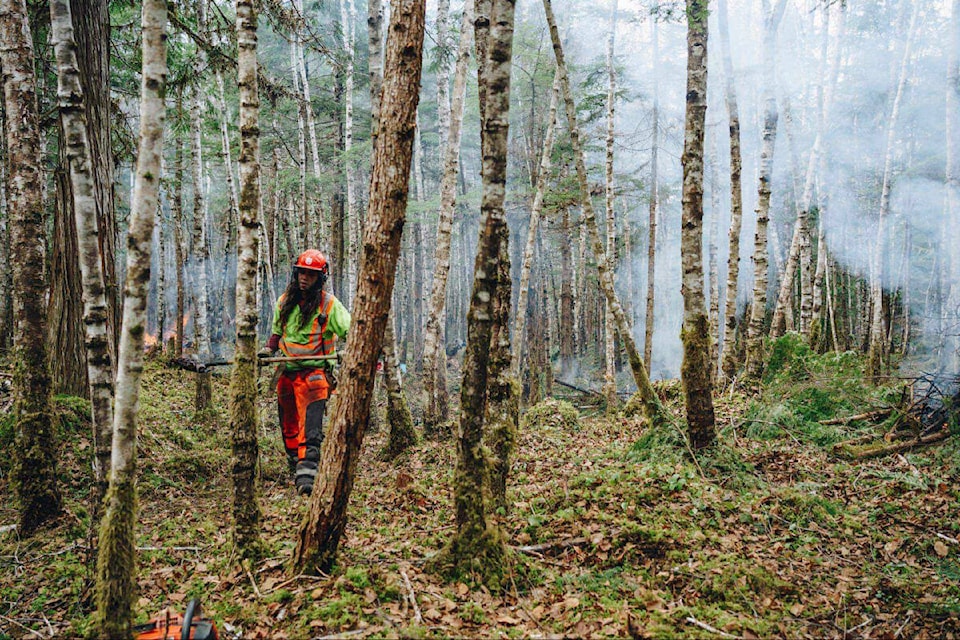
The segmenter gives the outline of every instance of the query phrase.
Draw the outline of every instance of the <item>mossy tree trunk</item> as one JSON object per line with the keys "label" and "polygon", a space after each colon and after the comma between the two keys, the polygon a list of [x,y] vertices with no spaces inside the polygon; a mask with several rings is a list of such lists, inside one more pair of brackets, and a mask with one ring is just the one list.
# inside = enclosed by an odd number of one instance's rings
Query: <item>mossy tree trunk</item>
{"label": "mossy tree trunk", "polygon": [[352,325],[348,337],[338,394],[340,398],[323,443],[319,473],[312,495],[309,511],[300,527],[292,562],[296,571],[329,570],[336,556],[338,544],[346,525],[346,511],[355,476],[357,461],[370,412],[377,362],[389,313],[407,201],[416,114],[419,97],[424,29],[425,0],[398,0],[393,4],[388,32],[380,123],[374,152],[370,191]]}
{"label": "mossy tree trunk", "polygon": [[236,295],[236,347],[231,382],[231,411],[234,501],[233,505],[234,541],[243,555],[255,557],[260,553],[260,525],[262,516],[258,501],[258,468],[259,450],[257,436],[258,424],[256,406],[257,371],[255,362],[258,316],[256,299],[259,240],[260,174],[259,141],[259,104],[257,70],[257,9],[253,0],[236,0],[236,24],[238,44],[238,72],[241,145],[239,159],[240,177],[238,244]]}
{"label": "mossy tree trunk", "polygon": [[166,61],[165,28],[167,9],[165,0],[144,0],[142,12],[143,66],[141,85],[139,147],[129,231],[123,315],[119,352],[110,482],[101,529],[96,581],[96,610],[93,623],[94,632],[102,638],[129,638],[132,633],[133,609],[136,584],[135,524],[137,515],[136,494],[137,416],[140,377],[143,369],[143,345],[147,319],[146,311],[151,259],[151,241],[158,199],[165,109],[164,100],[167,69]]}
{"label": "mossy tree trunk", "polygon": [[26,5],[23,0],[3,0],[0,4],[0,66],[2,73],[9,174],[8,196],[14,316],[14,413],[16,422],[15,483],[18,492],[20,530],[27,535],[61,513],[62,499],[57,483],[57,450],[55,418],[51,403],[51,383],[46,343],[44,218],[42,197],[41,150],[36,103],[33,49]]}
{"label": "mossy tree trunk", "polygon": [[501,575],[506,549],[498,526],[491,516],[488,495],[490,488],[490,467],[483,446],[484,426],[487,422],[498,460],[509,453],[512,403],[516,402],[509,370],[509,337],[507,324],[510,298],[508,229],[504,207],[506,179],[510,84],[515,4],[512,0],[491,0],[478,3],[475,25],[481,122],[482,178],[481,214],[483,219],[474,270],[474,283],[468,315],[466,352],[464,357],[454,490],[456,532],[440,557],[443,570],[453,574],[475,574],[485,583],[496,585]]}
{"label": "mossy tree trunk", "polygon": [[683,175],[681,246],[682,274],[682,291],[684,310],[682,335],[683,351],[681,374],[686,404],[688,437],[692,448],[696,450],[709,446],[716,440],[714,409],[712,399],[712,385],[710,349],[711,331],[705,303],[702,242],[703,228],[703,173],[704,131],[707,106],[707,45],[708,41],[707,0],[686,0],[687,23],[687,68],[685,138],[682,160]]}
{"label": "mossy tree trunk", "polygon": [[94,488],[91,499],[94,523],[107,488],[110,459],[110,443],[113,425],[113,364],[108,322],[108,310],[98,238],[96,183],[86,122],[86,110],[74,34],[70,0],[50,0],[52,38],[54,43],[58,70],[58,96],[64,139],[65,154],[68,162],[82,278],[87,375],[92,408],[94,443]]}
{"label": "mossy tree trunk", "polygon": [[[617,252],[616,223],[614,204],[615,193],[614,172],[615,109],[616,75],[614,66],[615,42],[618,2],[613,0],[611,14],[611,22],[607,50],[607,72],[608,80],[606,104],[605,173],[606,249],[611,265],[615,271],[618,258]],[[609,301],[604,302],[604,378],[603,391],[608,411],[615,409],[617,402],[616,367],[615,342],[616,334],[615,322]]]}

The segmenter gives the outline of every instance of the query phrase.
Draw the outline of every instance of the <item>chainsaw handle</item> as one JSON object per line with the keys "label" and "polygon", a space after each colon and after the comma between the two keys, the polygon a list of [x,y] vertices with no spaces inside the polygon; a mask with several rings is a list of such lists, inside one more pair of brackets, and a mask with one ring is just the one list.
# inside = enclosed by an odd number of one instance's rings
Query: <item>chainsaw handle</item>
{"label": "chainsaw handle", "polygon": [[194,616],[201,617],[201,608],[198,599],[195,598],[190,600],[185,611],[182,624],[180,640],[190,640],[191,634],[191,628]]}

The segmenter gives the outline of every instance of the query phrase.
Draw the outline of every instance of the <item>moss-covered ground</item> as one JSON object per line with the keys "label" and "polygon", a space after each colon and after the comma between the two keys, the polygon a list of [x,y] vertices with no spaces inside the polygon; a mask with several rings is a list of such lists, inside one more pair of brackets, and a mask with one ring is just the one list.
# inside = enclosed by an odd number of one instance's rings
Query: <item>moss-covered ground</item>
{"label": "moss-covered ground", "polygon": [[[225,377],[214,377],[214,417],[194,419],[192,374],[150,362],[142,390],[138,535],[139,559],[137,613],[141,622],[198,596],[224,638],[407,637],[613,637],[633,634],[654,637],[960,638],[960,437],[928,448],[862,462],[835,457],[833,443],[886,429],[882,424],[821,425],[820,420],[863,412],[899,401],[901,386],[874,388],[862,383],[862,363],[854,355],[814,356],[795,343],[776,350],[759,399],[728,392],[717,395],[718,445],[692,462],[677,433],[650,433],[639,415],[579,417],[571,406],[552,401],[525,412],[508,488],[509,510],[500,516],[513,559],[504,591],[493,593],[469,582],[445,582],[425,568],[451,535],[454,444],[426,439],[390,463],[375,455],[385,444],[386,429],[367,435],[337,569],[329,576],[291,576],[285,569],[307,501],[296,496],[287,469],[271,400],[261,402],[265,560],[242,569],[230,545],[229,437]],[[71,637],[85,632],[92,609],[88,506],[90,440],[82,401],[60,399],[60,469],[67,514],[39,535],[21,539],[14,530],[0,534],[0,637]],[[17,522],[8,454],[0,462],[0,526]],[[676,388],[660,383],[658,389],[680,425]],[[0,440],[9,452],[9,416],[0,416]]]}

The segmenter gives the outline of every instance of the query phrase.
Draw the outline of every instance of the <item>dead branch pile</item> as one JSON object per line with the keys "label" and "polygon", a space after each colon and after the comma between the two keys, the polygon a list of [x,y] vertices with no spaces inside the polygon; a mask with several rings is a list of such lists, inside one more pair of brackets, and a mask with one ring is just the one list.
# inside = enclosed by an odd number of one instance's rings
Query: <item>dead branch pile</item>
{"label": "dead branch pile", "polygon": [[906,386],[898,407],[891,407],[844,418],[839,418],[821,422],[825,424],[845,424],[855,421],[880,421],[895,415],[893,423],[883,437],[882,443],[876,443],[874,436],[865,436],[839,443],[834,446],[835,453],[856,459],[868,459],[897,453],[946,440],[951,434],[951,425],[957,423],[960,411],[960,376],[949,377],[928,373],[921,373]]}

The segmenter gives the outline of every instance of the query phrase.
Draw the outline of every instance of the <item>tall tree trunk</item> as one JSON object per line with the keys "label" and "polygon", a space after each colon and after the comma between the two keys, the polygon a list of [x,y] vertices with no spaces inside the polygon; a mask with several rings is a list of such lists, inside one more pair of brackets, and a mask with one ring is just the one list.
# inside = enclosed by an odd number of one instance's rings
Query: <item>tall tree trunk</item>
{"label": "tall tree trunk", "polygon": [[51,384],[46,343],[46,321],[44,303],[46,284],[43,267],[45,258],[40,138],[37,119],[33,49],[26,4],[23,0],[3,0],[0,4],[0,67],[2,73],[9,174],[9,215],[15,327],[13,344],[14,370],[14,408],[16,435],[15,454],[17,458],[15,485],[18,491],[20,531],[28,535],[60,513],[63,501],[57,484],[57,458],[56,421],[51,403]]}
{"label": "tall tree trunk", "polygon": [[[183,231],[184,227],[182,202],[184,142],[176,137],[174,141],[176,147],[174,165],[173,190],[171,207],[174,229],[175,261],[176,265],[176,314],[175,329],[176,333],[174,355],[178,357],[183,357],[184,351],[184,317],[186,310],[184,273],[185,269],[185,256]],[[182,90],[177,95],[177,111],[179,119],[183,119],[182,96]]]}
{"label": "tall tree trunk", "polygon": [[[616,235],[616,220],[614,208],[614,153],[616,73],[614,67],[615,40],[617,17],[617,0],[613,0],[610,20],[611,24],[607,50],[607,71],[608,79],[606,112],[605,169],[606,242],[606,253],[610,260],[612,269],[616,270],[617,258]],[[615,362],[615,322],[609,302],[606,300],[604,318],[604,360],[605,366],[603,391],[608,409],[614,408],[617,403],[616,369]]]}
{"label": "tall tree trunk", "polygon": [[560,290],[560,305],[558,331],[560,346],[560,355],[561,377],[568,380],[573,370],[574,358],[574,339],[576,330],[574,310],[575,304],[573,276],[574,272],[571,247],[572,243],[571,223],[568,206],[562,209],[560,236],[561,279]]}
{"label": "tall tree trunk", "polygon": [[510,420],[501,413],[509,410],[507,399],[501,395],[503,381],[498,379],[505,363],[501,359],[504,342],[509,350],[509,341],[502,306],[509,297],[509,275],[508,230],[504,207],[509,117],[510,76],[515,4],[510,0],[490,0],[477,4],[475,34],[478,64],[478,88],[481,120],[482,176],[481,214],[483,219],[474,271],[474,281],[468,318],[468,338],[464,360],[454,490],[456,532],[441,557],[449,573],[477,572],[485,582],[495,580],[502,572],[505,549],[501,531],[491,515],[486,493],[489,489],[490,469],[482,444],[485,422],[495,429],[502,420]]}
{"label": "tall tree trunk", "polygon": [[615,317],[618,331],[627,353],[635,381],[642,400],[646,417],[653,423],[658,425],[664,421],[663,409],[649,379],[644,363],[637,350],[628,321],[614,289],[613,274],[601,241],[591,200],[584,157],[574,103],[560,39],[550,0],[542,0],[549,27],[564,99],[570,137],[576,164],[583,214],[598,269],[601,287]]}
{"label": "tall tree trunk", "polygon": [[255,362],[259,311],[256,304],[257,263],[259,244],[259,213],[261,198],[260,188],[258,64],[257,55],[257,9],[253,0],[236,0],[236,25],[238,45],[238,74],[241,148],[239,158],[240,182],[236,301],[236,346],[231,381],[231,413],[234,499],[233,504],[234,540],[243,555],[256,556],[260,551],[260,524],[262,516],[257,497],[258,462],[259,452],[257,436],[258,423],[256,407],[257,368]]}
{"label": "tall tree trunk", "polygon": [[651,25],[652,53],[652,75],[653,93],[651,154],[650,171],[647,267],[647,290],[645,310],[644,360],[649,368],[652,361],[653,340],[655,327],[655,285],[656,263],[657,227],[659,200],[658,161],[660,131],[659,130],[659,41],[658,16],[654,13],[650,19]]}
{"label": "tall tree trunk", "polygon": [[[302,238],[298,237],[297,245],[302,250],[312,245],[312,231],[313,217],[310,211],[307,194],[307,143],[306,132],[307,124],[312,118],[312,106],[308,98],[310,94],[309,83],[305,80],[306,76],[305,66],[301,64],[303,57],[299,31],[297,31],[290,46],[291,68],[293,83],[293,90],[298,94],[297,113],[298,153],[297,159],[299,182],[299,195],[296,211],[301,212],[303,223],[301,227]],[[300,217],[294,214],[294,219]]]}
{"label": "tall tree trunk", "polygon": [[[383,340],[384,382],[387,393],[387,420],[389,427],[389,440],[386,451],[388,457],[394,457],[416,442],[416,435],[413,425],[413,419],[403,391],[398,364],[393,307],[385,327]],[[380,0],[368,0],[368,45],[370,64],[371,130],[372,146],[375,150],[380,123],[380,104],[383,79],[381,58],[382,54],[382,27],[383,15]]]}
{"label": "tall tree trunk", "polygon": [[[946,308],[941,301],[940,307],[955,310],[960,306],[960,255],[955,242],[945,239],[956,239],[960,226],[957,221],[960,204],[960,167],[958,163],[957,137],[960,125],[957,118],[960,113],[960,0],[953,0],[949,25],[949,38],[950,44],[945,92],[946,112],[945,120],[946,138],[946,158],[945,177],[946,187],[944,232],[942,236],[946,250],[942,252],[940,269],[938,275],[941,280],[941,300],[947,300]],[[946,337],[945,332],[941,332],[943,344],[938,351],[938,371],[957,372],[960,358],[956,336]]]}
{"label": "tall tree trunk", "polygon": [[344,90],[344,153],[346,208],[348,236],[348,254],[349,260],[348,273],[349,281],[345,299],[348,305],[352,300],[356,287],[360,256],[360,243],[362,232],[362,217],[355,201],[355,172],[351,155],[353,144],[354,35],[353,30],[353,0],[340,0],[340,13],[343,42]]}
{"label": "tall tree trunk", "polygon": [[705,302],[702,241],[703,229],[703,176],[704,130],[707,105],[707,49],[708,39],[707,0],[686,0],[687,26],[687,70],[685,140],[682,159],[683,177],[681,246],[682,264],[682,289],[684,312],[682,333],[683,351],[681,377],[685,395],[688,435],[692,449],[698,450],[710,445],[716,440],[713,402],[710,351],[711,335]]}
{"label": "tall tree trunk", "polygon": [[885,153],[881,192],[878,215],[877,238],[871,268],[870,299],[872,306],[866,369],[867,374],[875,377],[880,375],[885,367],[888,350],[883,313],[883,270],[887,237],[887,230],[893,174],[893,157],[896,144],[896,129],[901,106],[918,18],[921,3],[912,0],[912,13],[900,65],[898,78],[890,113],[887,120]]}
{"label": "tall tree trunk", "polygon": [[[302,41],[299,28],[296,33],[295,46],[297,72],[302,89],[303,99],[301,113],[305,119],[311,155],[313,174],[317,184],[321,184],[322,173],[317,132],[312,100],[312,94],[304,56]],[[319,238],[324,242],[328,237],[323,217],[318,208],[316,222]],[[303,19],[303,0],[296,0],[296,6]],[[310,208],[305,192],[302,204],[305,212]],[[307,234],[304,247],[312,246],[313,238]],[[305,150],[302,156],[302,174],[306,169],[306,155]],[[302,125],[300,132],[302,142],[304,139]]]}
{"label": "tall tree trunk", "polygon": [[207,264],[209,260],[209,246],[205,210],[205,202],[203,184],[203,175],[200,99],[200,87],[194,87],[190,105],[192,170],[193,182],[193,252],[194,322],[196,339],[195,350],[202,358],[211,352],[208,322],[209,313]]}
{"label": "tall tree trunk", "polygon": [[522,261],[518,292],[518,300],[513,332],[514,339],[511,366],[512,376],[519,377],[520,371],[520,363],[523,351],[525,322],[527,317],[528,297],[530,286],[530,275],[537,238],[537,232],[543,204],[544,195],[552,164],[551,160],[556,128],[559,85],[556,76],[553,85],[545,135],[542,145],[534,196],[529,220],[527,237]]}
{"label": "tall tree trunk", "polygon": [[144,0],[142,14],[143,67],[141,84],[139,149],[127,247],[127,264],[123,316],[119,353],[110,482],[105,513],[101,526],[96,585],[96,611],[92,628],[98,636],[106,638],[126,638],[132,635],[133,608],[136,585],[135,557],[137,420],[140,375],[143,367],[143,338],[145,330],[152,230],[158,200],[164,119],[164,97],[167,70],[165,38],[166,2],[162,0]]}
{"label": "tall tree trunk", "polygon": [[356,465],[369,415],[377,361],[389,312],[407,200],[416,112],[419,96],[424,26],[424,0],[397,0],[391,12],[382,96],[380,125],[374,154],[368,210],[353,321],[349,334],[338,394],[340,398],[324,441],[319,475],[313,491],[309,511],[300,527],[293,563],[297,570],[328,570],[335,559],[338,544],[346,525],[346,510],[355,475]]}
{"label": "tall tree trunk", "polygon": [[446,367],[440,338],[447,294],[447,285],[450,268],[451,235],[456,206],[456,193],[463,114],[464,110],[467,67],[469,59],[473,14],[473,0],[467,0],[464,9],[460,38],[455,66],[453,91],[446,148],[444,150],[443,171],[440,187],[440,209],[438,219],[433,275],[429,303],[429,309],[423,341],[424,429],[428,434],[436,433],[447,412],[445,400],[446,394],[440,395],[437,369]]}
{"label": "tall tree trunk", "polygon": [[58,71],[58,97],[62,128],[65,134],[63,144],[69,169],[78,242],[83,292],[83,323],[85,334],[87,377],[92,408],[94,452],[94,489],[91,502],[94,523],[107,488],[113,420],[113,368],[107,322],[108,312],[99,249],[97,221],[97,204],[90,145],[86,125],[86,112],[74,37],[70,0],[51,0],[50,7],[52,37],[55,47]]}
{"label": "tall tree trunk", "polygon": [[775,66],[777,29],[787,0],[779,0],[772,11],[768,10],[769,0],[763,0],[764,19],[763,60],[763,75],[764,113],[762,143],[758,185],[757,219],[753,257],[754,267],[754,290],[747,336],[747,376],[753,379],[759,379],[764,365],[763,329],[766,316],[766,308],[769,258],[767,241],[771,192],[772,171],[777,129],[778,115],[775,89]]}
{"label": "tall tree trunk", "polygon": [[116,253],[117,232],[114,199],[114,161],[111,144],[113,109],[110,90],[110,19],[107,0],[71,0],[73,21],[81,86],[83,91],[88,141],[90,150],[98,233],[98,245],[107,311],[107,334],[112,370],[114,376],[121,317],[121,308],[117,276]]}
{"label": "tall tree trunk", "polygon": [[715,388],[718,369],[718,364],[719,290],[718,248],[719,230],[718,151],[716,127],[711,127],[710,132],[709,149],[706,156],[710,158],[710,175],[709,179],[711,200],[710,213],[710,224],[708,234],[708,261],[709,291],[708,295],[709,305],[708,315],[711,339],[710,344],[710,375]]}
{"label": "tall tree trunk", "polygon": [[737,314],[737,299],[739,279],[740,255],[740,242],[743,208],[741,175],[742,167],[739,112],[731,50],[727,9],[727,0],[717,0],[718,22],[725,83],[725,100],[728,114],[729,130],[731,203],[726,286],[724,298],[724,329],[721,354],[721,371],[726,382],[732,380],[736,372],[737,364],[736,348]]}

